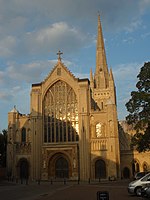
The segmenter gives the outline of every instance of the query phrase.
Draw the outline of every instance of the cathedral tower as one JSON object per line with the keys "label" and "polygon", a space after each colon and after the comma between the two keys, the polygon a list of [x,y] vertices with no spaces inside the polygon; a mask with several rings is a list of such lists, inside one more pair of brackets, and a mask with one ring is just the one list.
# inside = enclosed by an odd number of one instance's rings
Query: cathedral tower
{"label": "cathedral tower", "polygon": [[92,93],[91,117],[90,121],[91,125],[91,165],[94,166],[91,170],[91,177],[99,178],[114,177],[119,177],[120,159],[119,146],[117,116],[116,96],[115,87],[112,69],[108,70],[103,36],[101,23],[100,18],[100,14],[98,17],[97,47],[96,45],[96,67],[94,77],[91,70],[90,75],[90,85]]}

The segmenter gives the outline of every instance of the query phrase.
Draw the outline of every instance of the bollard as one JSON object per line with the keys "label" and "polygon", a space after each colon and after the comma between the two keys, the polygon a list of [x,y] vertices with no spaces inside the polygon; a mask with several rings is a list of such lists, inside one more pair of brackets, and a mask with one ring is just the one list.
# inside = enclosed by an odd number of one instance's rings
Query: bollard
{"label": "bollard", "polygon": [[91,181],[89,177],[88,183],[90,184]]}
{"label": "bollard", "polygon": [[26,185],[28,185],[28,179],[26,179]]}
{"label": "bollard", "polygon": [[64,186],[66,183],[66,179],[64,179]]}
{"label": "bollard", "polygon": [[53,184],[53,180],[51,178],[51,186]]}

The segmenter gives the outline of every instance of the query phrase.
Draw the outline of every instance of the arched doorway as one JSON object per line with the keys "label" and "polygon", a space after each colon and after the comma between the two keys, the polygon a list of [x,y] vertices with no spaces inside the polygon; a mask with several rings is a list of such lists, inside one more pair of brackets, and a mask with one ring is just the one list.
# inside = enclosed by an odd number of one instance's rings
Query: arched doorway
{"label": "arched doorway", "polygon": [[68,178],[72,176],[71,162],[70,161],[69,156],[64,153],[58,152],[60,153],[56,153],[50,157],[48,167],[48,177],[49,179],[54,178]]}
{"label": "arched doorway", "polygon": [[95,164],[95,177],[96,179],[101,178],[106,178],[106,165],[104,161],[100,159],[96,161]]}
{"label": "arched doorway", "polygon": [[147,163],[144,163],[143,166],[143,171],[146,172],[148,171],[148,167]]}
{"label": "arched doorway", "polygon": [[27,160],[25,159],[21,159],[19,163],[20,178],[21,179],[28,179],[29,175],[29,164]]}
{"label": "arched doorway", "polygon": [[123,170],[123,178],[127,179],[130,178],[130,171],[128,167],[125,167]]}
{"label": "arched doorway", "polygon": [[139,164],[135,159],[132,163],[132,175],[136,175],[134,174],[140,171],[139,166]]}
{"label": "arched doorway", "polygon": [[55,174],[56,178],[69,178],[69,168],[68,161],[63,157],[61,157],[57,159],[55,165]]}

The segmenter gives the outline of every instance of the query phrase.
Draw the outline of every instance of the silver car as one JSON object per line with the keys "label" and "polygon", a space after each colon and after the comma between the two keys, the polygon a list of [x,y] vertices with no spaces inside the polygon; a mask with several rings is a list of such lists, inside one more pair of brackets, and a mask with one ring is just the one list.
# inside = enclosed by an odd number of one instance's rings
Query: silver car
{"label": "silver car", "polygon": [[142,187],[148,185],[146,184],[150,184],[150,173],[147,174],[143,177],[137,180],[130,182],[128,186],[128,192],[131,194],[136,194],[137,196],[141,196],[141,191]]}

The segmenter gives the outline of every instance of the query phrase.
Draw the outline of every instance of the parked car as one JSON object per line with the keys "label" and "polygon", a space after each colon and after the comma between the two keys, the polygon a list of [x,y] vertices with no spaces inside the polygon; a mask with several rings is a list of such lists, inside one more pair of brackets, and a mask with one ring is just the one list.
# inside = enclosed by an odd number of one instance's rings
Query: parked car
{"label": "parked car", "polygon": [[143,177],[139,179],[133,181],[129,183],[128,188],[128,193],[138,195],[136,196],[141,196],[141,193],[142,187],[148,185],[146,184],[150,184],[150,173],[147,174]]}
{"label": "parked car", "polygon": [[141,190],[141,196],[146,199],[150,199],[150,184],[146,184],[148,185],[143,186]]}
{"label": "parked car", "polygon": [[150,173],[150,172],[146,171],[142,172],[137,172],[134,177],[134,180],[140,179],[141,178],[147,174]]}

